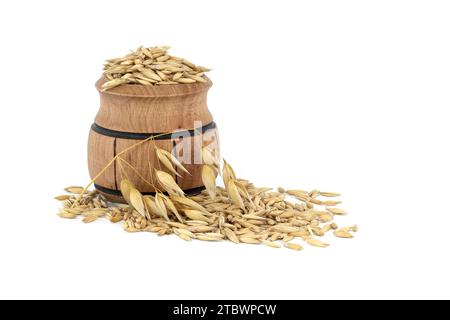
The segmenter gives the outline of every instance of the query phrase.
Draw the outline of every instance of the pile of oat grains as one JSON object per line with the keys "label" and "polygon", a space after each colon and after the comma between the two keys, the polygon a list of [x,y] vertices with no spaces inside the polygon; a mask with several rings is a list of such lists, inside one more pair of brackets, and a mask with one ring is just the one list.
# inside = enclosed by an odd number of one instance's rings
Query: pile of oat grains
{"label": "pile of oat grains", "polygon": [[[203,164],[202,177],[206,189],[198,195],[190,196],[185,195],[171,175],[165,171],[155,169],[154,174],[158,181],[157,191],[154,196],[142,195],[129,180],[121,180],[121,192],[127,204],[108,203],[97,191],[86,192],[84,188],[75,186],[66,188],[67,194],[57,196],[56,199],[62,201],[62,207],[58,214],[61,218],[72,219],[81,217],[83,222],[89,223],[101,218],[116,223],[122,222],[124,230],[128,232],[153,232],[161,236],[173,234],[186,241],[196,240],[211,241],[228,240],[235,243],[260,244],[275,248],[284,247],[295,250],[303,250],[302,244],[324,248],[330,245],[321,239],[329,232],[340,238],[351,238],[358,229],[356,225],[340,227],[334,221],[335,217],[345,215],[345,211],[337,207],[341,202],[335,199],[340,195],[334,192],[291,190],[264,188],[256,187],[247,180],[237,178],[232,166],[224,160],[220,161],[215,153],[207,148],[202,149]],[[171,172],[177,167],[186,170],[173,155],[166,151],[156,148],[156,153],[161,165]],[[224,187],[216,186],[216,174],[220,174]]]}
{"label": "pile of oat grains", "polygon": [[170,47],[165,46],[146,48],[142,46],[123,57],[106,60],[104,65],[103,74],[107,80],[102,86],[102,90],[105,91],[124,84],[135,84],[152,86],[184,84],[207,81],[204,76],[210,69],[202,66],[198,66],[183,58],[169,55],[168,51]]}

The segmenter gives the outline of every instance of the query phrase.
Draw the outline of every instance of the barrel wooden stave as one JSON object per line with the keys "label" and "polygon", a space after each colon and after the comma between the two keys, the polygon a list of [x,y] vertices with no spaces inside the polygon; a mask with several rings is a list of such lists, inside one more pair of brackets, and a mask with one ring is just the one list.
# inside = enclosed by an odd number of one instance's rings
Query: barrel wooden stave
{"label": "barrel wooden stave", "polygon": [[[198,96],[193,96],[173,98],[136,98],[109,96],[102,98],[101,105],[107,107],[101,107],[95,121],[99,125],[112,130],[130,132],[143,133],[141,132],[155,133],[172,131],[176,129],[192,128],[195,121],[202,121],[204,125],[212,122],[213,118],[206,106],[206,92]],[[127,112],[123,108],[132,109],[134,112]]]}
{"label": "barrel wooden stave", "polygon": [[[212,84],[209,78],[206,84],[198,83],[153,87],[155,86],[123,85],[111,90],[121,90],[118,92],[112,91],[100,92],[100,109],[95,119],[95,123],[101,126],[112,130],[129,132],[146,133],[169,132],[178,129],[183,129],[192,128],[195,121],[201,121],[204,125],[212,122],[213,118],[207,106],[207,92]],[[102,78],[96,84],[97,89],[100,90],[102,84],[106,80]]]}
{"label": "barrel wooden stave", "polygon": [[[91,130],[89,134],[88,151],[88,165],[89,171],[91,178],[96,177],[107,164],[115,156],[114,151],[114,144],[115,138],[113,138],[101,135]],[[96,183],[110,189],[116,188],[114,179],[111,179],[115,174],[114,166],[110,166],[104,173],[99,176],[95,182]]]}

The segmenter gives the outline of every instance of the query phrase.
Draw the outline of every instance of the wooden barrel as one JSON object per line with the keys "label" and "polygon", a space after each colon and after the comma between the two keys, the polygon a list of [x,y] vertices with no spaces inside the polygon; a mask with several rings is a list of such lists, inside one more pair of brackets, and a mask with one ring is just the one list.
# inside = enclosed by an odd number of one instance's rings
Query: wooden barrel
{"label": "wooden barrel", "polygon": [[154,173],[154,169],[169,171],[159,164],[155,151],[156,147],[172,152],[184,166],[189,171],[190,175],[177,168],[180,177],[172,174],[181,188],[187,193],[199,193],[203,187],[201,176],[201,148],[207,146],[218,151],[219,144],[216,126],[207,106],[207,92],[213,83],[207,78],[207,83],[197,83],[159,86],[129,85],[122,85],[101,93],[100,87],[107,79],[101,78],[95,83],[100,95],[100,108],[90,131],[88,146],[88,161],[90,177],[94,178],[113,158],[125,149],[152,136],[152,140],[144,142],[121,155],[95,182],[96,189],[111,201],[123,202],[120,192],[120,183],[123,178],[130,179],[143,194],[151,194],[155,192],[154,186],[158,186]]}

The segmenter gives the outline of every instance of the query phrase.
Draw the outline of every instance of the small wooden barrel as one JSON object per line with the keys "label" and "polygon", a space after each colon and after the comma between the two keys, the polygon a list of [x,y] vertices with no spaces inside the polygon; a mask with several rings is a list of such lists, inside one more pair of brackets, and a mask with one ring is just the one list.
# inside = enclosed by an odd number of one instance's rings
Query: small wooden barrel
{"label": "small wooden barrel", "polygon": [[125,149],[153,135],[154,139],[144,142],[121,155],[95,182],[95,188],[109,200],[117,202],[123,202],[120,192],[120,183],[122,179],[127,178],[132,181],[139,190],[145,194],[155,193],[154,185],[158,186],[154,172],[154,168],[168,172],[157,160],[155,146],[170,152],[177,157],[191,175],[177,169],[180,176],[172,175],[182,189],[189,194],[200,192],[203,188],[201,177],[201,148],[205,146],[218,151],[219,146],[217,129],[207,105],[207,92],[213,83],[207,78],[207,83],[197,83],[159,86],[129,85],[122,85],[104,92],[99,91],[106,78],[101,78],[96,82],[96,87],[100,94],[100,107],[90,132],[88,146],[88,162],[90,175],[93,179],[115,156]]}

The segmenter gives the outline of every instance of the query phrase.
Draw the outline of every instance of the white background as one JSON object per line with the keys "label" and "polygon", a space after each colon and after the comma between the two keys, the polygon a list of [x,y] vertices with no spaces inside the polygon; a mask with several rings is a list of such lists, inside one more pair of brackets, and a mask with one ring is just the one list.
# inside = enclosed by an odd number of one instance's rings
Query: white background
{"label": "white background", "polygon": [[[106,298],[199,299],[252,298],[282,299],[345,298],[449,298],[450,158],[449,148],[450,66],[450,3],[446,1],[249,1],[4,1],[0,2],[1,64],[0,85],[1,141],[0,298]],[[220,129],[223,156],[231,162],[240,176],[254,181],[257,185],[342,192],[348,216],[337,219],[343,225],[357,223],[361,229],[354,240],[331,238],[329,249],[306,247],[303,252],[229,243],[184,242],[175,237],[158,237],[152,234],[128,234],[106,222],[84,223],[57,218],[58,203],[53,198],[67,185],[88,183],[86,153],[87,135],[100,101],[93,85],[101,73],[103,59],[123,55],[140,45],[172,45],[171,53],[215,69],[210,74],[214,84],[209,94],[209,106]]]}

